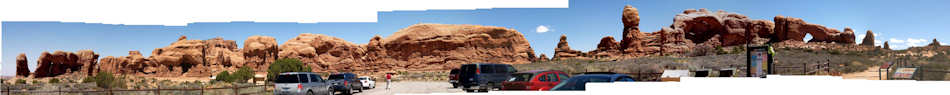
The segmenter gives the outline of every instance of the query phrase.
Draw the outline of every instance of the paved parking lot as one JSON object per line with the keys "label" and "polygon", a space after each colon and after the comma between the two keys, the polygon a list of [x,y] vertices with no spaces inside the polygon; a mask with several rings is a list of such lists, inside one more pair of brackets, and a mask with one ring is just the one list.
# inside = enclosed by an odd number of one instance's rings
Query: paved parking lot
{"label": "paved parking lot", "polygon": [[418,94],[441,93],[464,93],[464,91],[458,88],[452,88],[448,82],[444,81],[407,81],[393,82],[390,89],[386,89],[386,85],[385,81],[377,81],[376,89],[368,89],[363,92],[354,94],[357,95],[383,95],[406,94]]}

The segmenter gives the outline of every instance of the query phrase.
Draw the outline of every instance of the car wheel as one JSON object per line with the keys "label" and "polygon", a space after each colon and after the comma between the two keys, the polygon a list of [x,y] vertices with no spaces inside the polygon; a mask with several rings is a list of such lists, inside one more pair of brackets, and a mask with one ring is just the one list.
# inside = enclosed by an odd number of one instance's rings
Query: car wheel
{"label": "car wheel", "polygon": [[358,92],[362,93],[364,88],[363,87],[359,87],[359,88]]}
{"label": "car wheel", "polygon": [[452,88],[458,88],[458,84],[452,84]]}
{"label": "car wheel", "polygon": [[353,95],[354,94],[351,87],[350,89],[349,87],[349,90],[348,88],[344,94],[347,95]]}
{"label": "car wheel", "polygon": [[315,95],[313,91],[312,90],[308,90],[307,93],[307,95]]}
{"label": "car wheel", "polygon": [[332,88],[327,88],[326,93],[327,91],[326,95],[334,95],[335,91],[334,92]]}
{"label": "car wheel", "polygon": [[474,92],[476,91],[469,89],[464,90],[467,92]]}

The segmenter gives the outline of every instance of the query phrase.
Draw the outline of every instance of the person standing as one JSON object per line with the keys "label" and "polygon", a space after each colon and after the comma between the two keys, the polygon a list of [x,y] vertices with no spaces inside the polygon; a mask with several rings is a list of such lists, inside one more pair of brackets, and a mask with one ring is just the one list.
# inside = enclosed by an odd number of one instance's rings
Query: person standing
{"label": "person standing", "polygon": [[387,73],[386,76],[386,88],[387,90],[390,89],[391,77],[391,73]]}

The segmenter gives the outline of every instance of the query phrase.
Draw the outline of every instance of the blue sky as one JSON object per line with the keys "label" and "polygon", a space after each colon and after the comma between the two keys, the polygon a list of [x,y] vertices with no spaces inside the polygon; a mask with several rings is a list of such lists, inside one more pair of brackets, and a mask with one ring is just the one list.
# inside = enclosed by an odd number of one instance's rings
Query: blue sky
{"label": "blue sky", "polygon": [[[772,20],[773,16],[780,15],[802,18],[807,22],[841,30],[845,27],[852,27],[858,36],[863,36],[868,28],[878,34],[875,38],[880,41],[889,41],[892,48],[901,49],[911,46],[927,45],[934,37],[945,43],[950,35],[944,28],[950,26],[950,13],[944,11],[950,9],[949,2],[945,0],[875,0],[857,1],[835,0],[804,0],[784,1],[762,0],[643,0],[571,0],[569,8],[505,8],[470,10],[443,10],[379,12],[378,23],[311,23],[307,24],[289,23],[265,23],[243,22],[219,23],[194,23],[184,26],[113,25],[106,24],[46,22],[2,22],[2,68],[0,75],[13,75],[15,71],[15,57],[20,53],[27,53],[31,70],[36,68],[36,60],[41,52],[58,50],[71,51],[90,49],[100,54],[100,58],[107,56],[126,56],[129,50],[140,50],[147,57],[153,49],[169,45],[181,35],[187,36],[191,39],[208,39],[216,37],[237,41],[238,45],[243,45],[243,41],[249,36],[256,35],[274,36],[281,44],[301,33],[319,33],[341,38],[354,43],[365,44],[374,35],[388,36],[402,28],[419,23],[468,24],[498,26],[516,29],[523,33],[537,53],[551,55],[561,34],[567,35],[569,44],[573,49],[587,51],[595,49],[600,37],[613,36],[619,41],[622,25],[620,21],[621,11],[624,5],[632,5],[639,9],[641,20],[640,29],[644,32],[653,32],[670,25],[674,16],[686,9],[706,8],[713,11],[722,10],[746,15],[753,19]],[[536,31],[542,26],[547,28],[547,32]]]}

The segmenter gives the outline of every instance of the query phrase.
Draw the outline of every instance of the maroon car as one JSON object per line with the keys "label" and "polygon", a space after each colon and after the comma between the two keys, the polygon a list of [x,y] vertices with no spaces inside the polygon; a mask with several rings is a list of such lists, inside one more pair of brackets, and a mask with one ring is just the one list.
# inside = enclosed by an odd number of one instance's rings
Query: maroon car
{"label": "maroon car", "polygon": [[459,84],[458,79],[460,71],[459,70],[461,69],[459,69],[455,68],[457,69],[452,69],[449,74],[449,81],[453,88],[458,88]]}
{"label": "maroon car", "polygon": [[504,82],[503,83],[502,90],[549,90],[560,82],[569,78],[568,74],[561,71],[553,70],[533,70],[531,71],[520,72],[512,74],[512,78]]}

